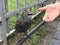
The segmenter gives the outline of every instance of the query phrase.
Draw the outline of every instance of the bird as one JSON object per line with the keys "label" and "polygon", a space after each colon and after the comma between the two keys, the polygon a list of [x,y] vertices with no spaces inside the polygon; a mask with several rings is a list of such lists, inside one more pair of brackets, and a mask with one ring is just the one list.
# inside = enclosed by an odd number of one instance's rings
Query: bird
{"label": "bird", "polygon": [[27,30],[31,27],[32,21],[31,17],[29,17],[29,15],[28,10],[27,12],[26,10],[22,12],[22,16],[21,17],[17,19],[15,26],[16,31],[22,33],[22,32],[26,34]]}

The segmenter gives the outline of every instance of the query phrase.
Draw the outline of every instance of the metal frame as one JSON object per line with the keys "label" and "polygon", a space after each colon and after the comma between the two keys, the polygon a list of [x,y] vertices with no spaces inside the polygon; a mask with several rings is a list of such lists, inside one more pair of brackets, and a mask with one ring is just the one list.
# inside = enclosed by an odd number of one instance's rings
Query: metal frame
{"label": "metal frame", "polygon": [[38,5],[38,3],[34,2],[36,3],[33,3],[29,5],[28,5],[25,7],[20,8],[15,10],[11,12],[6,14],[6,15],[3,17],[8,18],[20,12],[25,10],[26,9],[34,7],[36,5]]}
{"label": "metal frame", "polygon": [[3,4],[3,0],[0,0],[0,16],[1,18],[0,23],[1,21],[0,26],[0,40],[2,41],[3,39],[3,45],[7,45],[6,32],[7,34],[6,26],[6,22],[4,16],[4,9]]}
{"label": "metal frame", "polygon": [[[34,3],[32,3],[32,0],[30,0],[30,4],[28,5],[26,5],[26,0],[24,0],[24,6],[21,8],[18,7],[18,3],[19,5],[18,0],[16,0],[16,9],[14,11],[8,12],[8,0],[0,0],[0,42],[4,41],[3,42],[3,45],[7,45],[7,41],[6,41],[8,36],[15,32],[15,29],[14,29],[8,33],[7,32],[8,28],[9,29],[8,25],[9,27],[9,19],[8,21],[9,17],[10,17],[14,15],[16,15],[17,19],[18,17],[19,12],[23,11],[27,9],[31,9],[29,10],[32,11],[32,7],[34,7],[35,16],[34,14],[31,18],[32,19],[38,15],[40,13],[42,12],[40,12],[36,13],[36,5],[41,5],[41,3],[47,1],[45,0],[38,0],[38,2],[35,1],[37,0],[34,0]],[[37,26],[41,25],[40,24],[35,27],[39,28]],[[34,30],[36,28],[32,29]],[[29,32],[28,34],[30,34]],[[32,31],[32,32],[33,32],[33,31]]]}
{"label": "metal frame", "polygon": [[44,21],[43,21],[41,22],[34,28],[29,32],[26,34],[28,35],[26,35],[17,42],[13,45],[22,45],[34,32],[35,34],[35,31],[38,31],[36,30],[44,24]]}

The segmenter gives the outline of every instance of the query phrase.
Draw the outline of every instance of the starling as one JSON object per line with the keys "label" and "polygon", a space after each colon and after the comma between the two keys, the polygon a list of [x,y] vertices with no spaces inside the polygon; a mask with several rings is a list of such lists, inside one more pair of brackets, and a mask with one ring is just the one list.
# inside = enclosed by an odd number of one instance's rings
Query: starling
{"label": "starling", "polygon": [[30,18],[28,14],[30,14],[26,11],[23,11],[22,14],[21,18],[17,19],[15,27],[16,31],[22,33],[20,32],[25,32],[25,34],[30,27],[32,23],[31,16]]}

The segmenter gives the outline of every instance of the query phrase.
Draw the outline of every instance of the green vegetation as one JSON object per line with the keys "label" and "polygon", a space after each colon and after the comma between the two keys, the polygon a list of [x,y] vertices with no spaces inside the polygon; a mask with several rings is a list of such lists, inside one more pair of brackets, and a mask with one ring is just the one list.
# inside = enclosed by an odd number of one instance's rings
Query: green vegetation
{"label": "green vegetation", "polygon": [[[46,32],[44,26],[40,27],[42,28],[37,29],[37,30],[26,42],[25,41],[23,45],[40,45],[41,43],[41,37],[45,36]],[[36,26],[42,19],[44,13],[43,13],[39,15],[34,19],[33,20],[32,19],[33,23],[30,28],[30,30]],[[10,12],[16,9],[16,2],[15,1],[17,0],[8,0],[8,6],[9,12]],[[16,20],[16,16],[16,15],[9,18],[9,23],[10,21],[9,26],[10,30],[14,28]],[[17,40],[14,40],[17,38],[18,40],[21,36],[22,32],[21,34],[19,33],[15,35],[19,35],[17,36],[14,35],[13,38],[14,36],[13,40],[15,41]],[[24,6],[23,2],[24,4],[23,0],[18,0],[19,2],[19,8],[23,7]],[[12,45],[13,42],[11,38],[8,43],[10,45]],[[27,0],[27,6],[30,2],[30,0]],[[34,8],[33,10],[34,6],[32,9],[32,12],[34,12]],[[21,11],[19,14],[19,18],[21,15]],[[33,2],[34,0],[31,1]],[[38,6],[37,5],[37,7],[38,7]],[[40,15],[41,15],[41,16],[40,17]],[[18,38],[18,37],[19,37],[19,38]],[[15,39],[14,39],[14,38],[15,38]]]}

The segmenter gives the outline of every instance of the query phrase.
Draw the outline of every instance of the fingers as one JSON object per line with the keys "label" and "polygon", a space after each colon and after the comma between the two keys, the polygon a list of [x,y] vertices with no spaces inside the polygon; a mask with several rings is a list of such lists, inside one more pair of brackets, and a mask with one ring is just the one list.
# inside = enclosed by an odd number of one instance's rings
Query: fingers
{"label": "fingers", "polygon": [[38,10],[42,11],[47,9],[49,7],[53,6],[53,4],[49,4],[51,5],[47,5],[44,7],[38,8]]}
{"label": "fingers", "polygon": [[43,18],[44,21],[47,22],[51,22],[55,20],[57,16],[58,17],[60,13],[60,12],[56,6],[52,4],[49,5],[48,5],[45,7],[39,8],[39,10],[44,11],[42,10],[46,10],[46,12]]}
{"label": "fingers", "polygon": [[45,14],[43,18],[44,21],[46,21],[48,16]]}
{"label": "fingers", "polygon": [[47,13],[46,13],[43,18],[44,21],[47,22],[51,22],[51,19],[49,14]]}
{"label": "fingers", "polygon": [[46,5],[45,7],[39,8],[37,9],[41,11],[46,10]]}
{"label": "fingers", "polygon": [[55,20],[57,16],[58,17],[60,15],[56,14],[58,15],[50,14],[45,14],[45,16],[43,18],[44,21],[47,22],[51,22]]}

